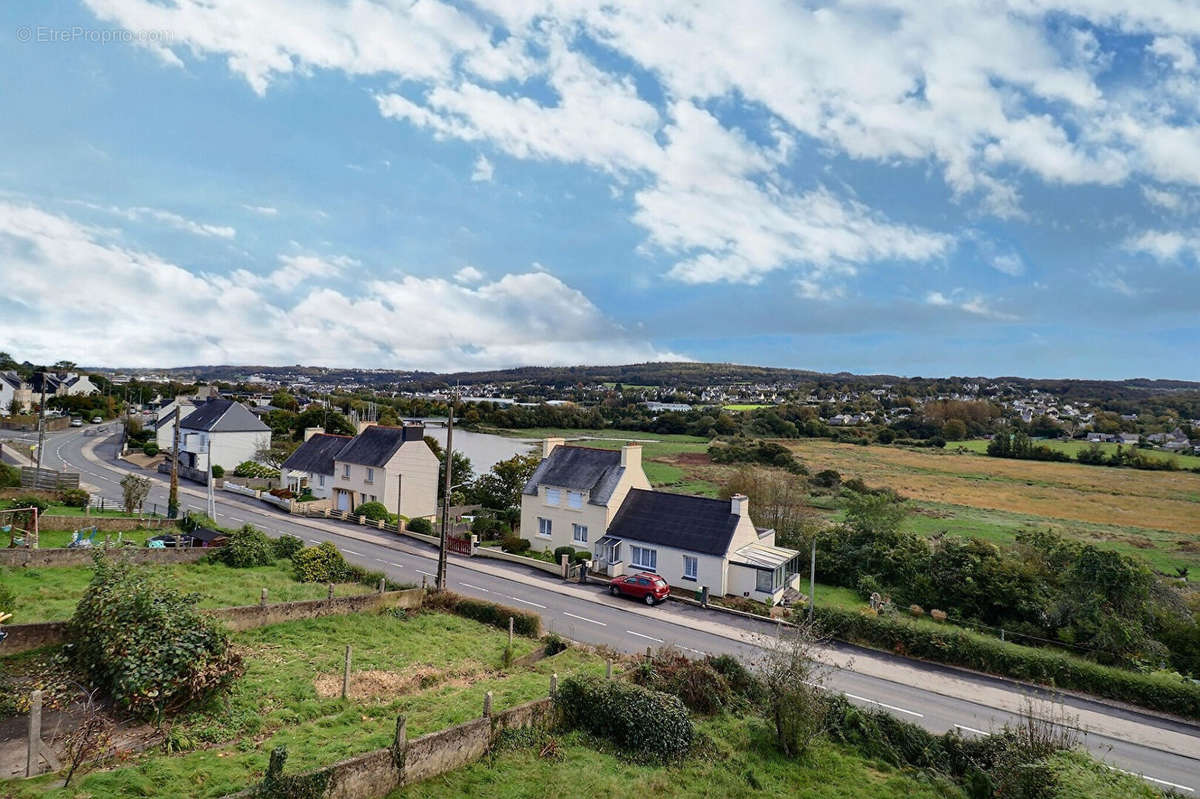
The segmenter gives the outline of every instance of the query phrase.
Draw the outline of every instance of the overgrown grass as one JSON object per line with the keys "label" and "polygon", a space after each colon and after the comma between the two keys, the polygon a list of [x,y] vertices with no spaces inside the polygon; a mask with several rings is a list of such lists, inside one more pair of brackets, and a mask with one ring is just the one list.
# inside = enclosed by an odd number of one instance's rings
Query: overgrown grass
{"label": "overgrown grass", "polygon": [[[259,601],[262,587],[268,589],[270,602],[279,602],[323,598],[327,596],[327,588],[324,584],[300,583],[294,579],[290,561],[282,560],[271,566],[237,569],[216,563],[173,564],[154,566],[154,570],[180,591],[201,593],[199,607],[206,608],[254,604]],[[0,582],[10,588],[16,596],[13,623],[68,619],[92,577],[93,570],[90,566],[32,568],[0,567]],[[335,585],[335,595],[342,596],[369,593],[371,588],[355,583]]]}
{"label": "overgrown grass", "polygon": [[609,428],[593,429],[549,428],[525,428],[521,429],[501,428],[484,428],[480,431],[512,437],[538,439],[550,437],[620,439],[624,441],[648,441],[704,443],[708,439],[684,434],[665,434]]}
{"label": "overgrown grass", "polygon": [[[1190,469],[1200,467],[1200,456],[1149,449],[1139,449],[1140,452],[1150,458],[1169,461],[1174,460],[1180,469]],[[1075,457],[1082,451],[1092,446],[1090,442],[1079,440],[1064,441],[1055,439],[1036,439],[1036,443]],[[981,439],[967,440],[948,442],[946,448],[951,451],[960,448],[974,453],[985,454],[989,441]],[[1116,454],[1119,444],[1105,442],[1098,445],[1106,455]]]}
{"label": "overgrown grass", "polygon": [[[406,714],[408,735],[412,738],[480,716],[483,694],[492,690],[494,707],[501,709],[548,694],[550,672],[562,675],[583,671],[603,673],[603,660],[572,648],[533,666],[499,670],[508,635],[467,619],[440,613],[420,613],[405,619],[385,613],[329,617],[277,625],[235,635],[247,661],[247,671],[228,699],[176,720],[172,737],[196,748],[181,754],[145,753],[109,770],[89,773],[68,792],[55,788],[55,778],[49,776],[30,781],[0,782],[0,795],[19,797],[115,797],[144,796],[211,797],[237,791],[261,779],[273,747],[287,745],[289,773],[319,766],[390,744],[397,714]],[[322,676],[339,682],[346,644],[352,647],[354,673],[376,670],[399,676],[423,671],[429,683],[391,692],[385,688],[379,695],[343,700],[338,696],[322,697],[313,682]],[[534,640],[517,639],[514,653],[518,658],[541,645]]]}

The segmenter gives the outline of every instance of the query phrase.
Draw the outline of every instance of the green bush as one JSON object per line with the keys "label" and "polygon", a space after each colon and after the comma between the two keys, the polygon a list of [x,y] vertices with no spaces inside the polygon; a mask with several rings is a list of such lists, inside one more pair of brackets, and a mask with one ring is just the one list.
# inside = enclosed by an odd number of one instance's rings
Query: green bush
{"label": "green bush", "polygon": [[573,557],[573,562],[578,563],[583,563],[592,559],[592,552],[585,550],[576,551]]}
{"label": "green bush", "polygon": [[372,521],[387,521],[390,515],[385,505],[379,502],[367,502],[356,507],[353,512],[355,516],[362,516]]}
{"label": "green bush", "polygon": [[725,654],[717,656],[708,656],[706,660],[710,667],[725,678],[733,695],[737,696],[751,703],[755,704],[764,698],[765,690],[761,680],[733,655]]}
{"label": "green bush", "polygon": [[277,538],[272,541],[272,547],[275,558],[280,559],[290,559],[305,546],[303,540],[295,536],[285,534]]}
{"label": "green bush", "polygon": [[159,452],[159,448],[156,442],[152,441],[148,441],[142,445],[142,450],[143,454],[149,457],[155,457]]}
{"label": "green bush", "polygon": [[305,547],[292,556],[296,579],[301,582],[316,582],[327,583],[344,581],[349,566],[340,551],[331,542],[324,542],[317,547]]}
{"label": "green bush", "polygon": [[34,495],[21,495],[7,501],[7,508],[28,508],[33,507],[37,508],[39,516],[45,514],[50,505],[49,501]]}
{"label": "green bush", "polygon": [[567,640],[555,633],[551,632],[543,637],[544,653],[547,658],[567,649],[570,646]]}
{"label": "green bush", "polygon": [[714,714],[729,706],[733,694],[728,680],[706,660],[690,660],[673,649],[661,649],[651,658],[642,660],[631,674],[631,679],[636,683],[645,687],[677,696],[689,710],[704,714]]}
{"label": "green bush", "polygon": [[420,534],[429,535],[433,535],[433,525],[427,518],[415,518],[406,523],[406,527],[409,531]]}
{"label": "green bush", "polygon": [[530,550],[532,545],[528,539],[518,537],[513,534],[502,539],[501,545],[501,549],[505,552],[512,554],[522,554]]}
{"label": "green bush", "polygon": [[568,676],[559,687],[555,702],[566,726],[579,728],[612,741],[638,759],[671,760],[683,757],[691,747],[694,731],[687,709],[678,697],[619,680],[609,680],[594,675]]}
{"label": "green bush", "polygon": [[225,474],[224,468],[219,464],[213,464],[211,468],[212,477],[217,478],[223,478]]}
{"label": "green bush", "polygon": [[425,600],[425,606],[437,610],[447,611],[507,631],[509,617],[514,619],[514,633],[537,639],[541,634],[541,618],[537,614],[482,600],[477,600],[447,591],[441,591],[429,595]]}
{"label": "green bush", "polygon": [[80,489],[67,489],[59,493],[59,501],[66,506],[82,509],[88,506],[90,499],[90,495],[86,490]]}
{"label": "green bush", "polygon": [[951,627],[928,629],[901,618],[879,617],[847,610],[818,606],[815,610],[816,621],[833,637],[906,655],[1092,694],[1193,718],[1200,718],[1200,686],[1173,673],[1141,673],[1103,665],[1069,655],[1059,650],[1024,647]]}
{"label": "green bush", "polygon": [[160,718],[227,689],[243,670],[242,660],[232,649],[228,636],[218,623],[197,611],[198,595],[184,595],[154,577],[150,570],[110,560],[97,553],[95,572],[69,623],[66,656],[86,679],[106,692],[118,706],[142,718]]}
{"label": "green bush", "polygon": [[20,472],[18,468],[9,465],[5,463],[0,462],[0,488],[13,487],[20,487]]}
{"label": "green bush", "polygon": [[553,562],[557,564],[561,563],[563,554],[566,554],[569,562],[573,559],[576,553],[576,549],[572,546],[561,546],[554,549],[553,554]]}
{"label": "green bush", "polygon": [[251,478],[279,478],[279,471],[254,461],[247,460],[239,464],[234,470],[233,474],[238,477]]}
{"label": "green bush", "polygon": [[214,552],[213,558],[233,568],[247,568],[270,565],[276,559],[273,542],[265,533],[248,524],[229,534],[227,544]]}

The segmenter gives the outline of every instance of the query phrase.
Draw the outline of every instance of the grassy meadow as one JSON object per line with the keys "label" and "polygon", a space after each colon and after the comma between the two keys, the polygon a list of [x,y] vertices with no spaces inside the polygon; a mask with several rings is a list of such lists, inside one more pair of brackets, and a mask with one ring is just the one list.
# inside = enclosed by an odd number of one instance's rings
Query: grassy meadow
{"label": "grassy meadow", "polygon": [[[1160,450],[1142,449],[1142,453],[1151,458],[1175,462],[1180,469],[1189,469],[1200,468],[1200,456],[1172,453]],[[1066,441],[1046,439],[1037,439],[1036,443],[1075,457],[1082,451],[1093,445],[1088,442],[1079,440]],[[948,442],[946,449],[950,451],[960,449],[980,454],[986,454],[988,441],[981,439]],[[1120,445],[1113,443],[1099,443],[1101,450],[1110,455],[1116,452]]]}

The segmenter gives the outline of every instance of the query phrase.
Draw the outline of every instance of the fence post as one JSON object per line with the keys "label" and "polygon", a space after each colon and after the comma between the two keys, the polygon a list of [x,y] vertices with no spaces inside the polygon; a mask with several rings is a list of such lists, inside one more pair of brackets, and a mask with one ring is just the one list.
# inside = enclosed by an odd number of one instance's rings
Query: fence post
{"label": "fence post", "polygon": [[557,694],[558,688],[558,673],[552,673],[550,679],[550,697],[555,698]]}
{"label": "fence post", "polygon": [[26,770],[26,777],[36,776],[39,772],[39,757],[41,746],[42,690],[34,690],[31,695],[31,705],[28,730],[28,744]]}
{"label": "fence post", "polygon": [[381,595],[386,592],[385,591],[386,578],[381,577],[379,581],[378,590]]}
{"label": "fence post", "polygon": [[489,718],[492,714],[492,708],[493,694],[490,690],[484,693],[483,716],[485,718]]}
{"label": "fence post", "polygon": [[569,558],[567,554],[563,553],[560,559],[561,572],[563,580],[567,580],[569,576]]}
{"label": "fence post", "polygon": [[647,646],[646,653],[646,658],[648,659],[652,659],[652,648],[651,646]]}
{"label": "fence post", "polygon": [[612,677],[613,668],[612,659],[610,658],[606,660],[606,679],[611,679]]}
{"label": "fence post", "polygon": [[514,618],[510,616],[508,620],[508,643],[511,648],[514,640]]}
{"label": "fence post", "polygon": [[397,717],[392,750],[393,752],[393,761],[403,774],[404,766],[406,759],[407,742],[406,723],[406,716],[402,714]]}
{"label": "fence post", "polygon": [[334,585],[331,581],[328,585],[328,599],[332,600],[334,597]]}
{"label": "fence post", "polygon": [[350,680],[352,653],[351,645],[347,645],[345,651],[344,678],[343,676],[342,698],[345,699],[348,697],[350,686]]}
{"label": "fence post", "polygon": [[260,606],[265,607],[268,603],[268,588],[264,587],[261,589],[260,600]]}

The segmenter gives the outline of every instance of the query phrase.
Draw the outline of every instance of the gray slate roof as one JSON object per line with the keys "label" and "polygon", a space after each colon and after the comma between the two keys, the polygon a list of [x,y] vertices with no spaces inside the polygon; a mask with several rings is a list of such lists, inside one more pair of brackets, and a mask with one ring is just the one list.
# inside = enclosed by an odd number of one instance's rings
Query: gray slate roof
{"label": "gray slate roof", "polygon": [[423,441],[424,426],[408,426],[400,427],[372,425],[355,436],[336,456],[337,461],[372,467],[383,467],[406,441]]}
{"label": "gray slate roof", "polygon": [[239,403],[226,399],[213,399],[199,404],[193,412],[183,417],[180,424],[181,429],[200,430],[214,433],[225,432],[270,432],[270,428]]}
{"label": "gray slate roof", "polygon": [[314,434],[294,451],[283,464],[283,469],[301,471],[314,474],[332,475],[334,471],[334,461],[339,452],[348,446],[352,437],[330,434]]}
{"label": "gray slate roof", "polygon": [[589,491],[589,504],[603,506],[607,505],[625,470],[620,464],[621,451],[576,446],[558,445],[539,464],[522,491],[527,495],[537,495],[539,486],[544,485],[551,487],[585,491]]}
{"label": "gray slate roof", "polygon": [[672,547],[689,551],[722,556],[726,554],[740,518],[732,512],[731,501],[631,488],[605,534],[613,537]]}

